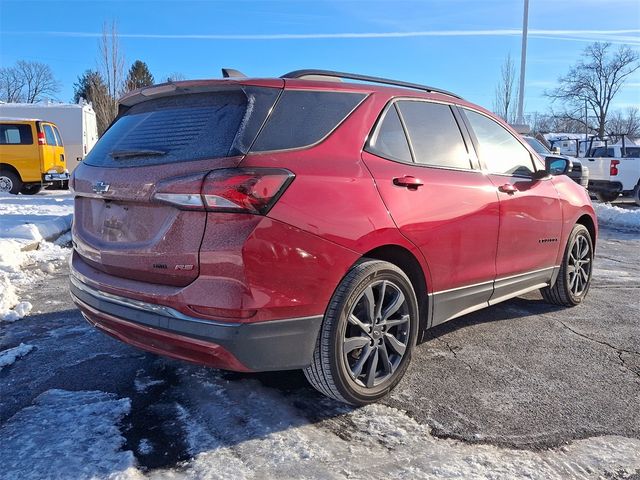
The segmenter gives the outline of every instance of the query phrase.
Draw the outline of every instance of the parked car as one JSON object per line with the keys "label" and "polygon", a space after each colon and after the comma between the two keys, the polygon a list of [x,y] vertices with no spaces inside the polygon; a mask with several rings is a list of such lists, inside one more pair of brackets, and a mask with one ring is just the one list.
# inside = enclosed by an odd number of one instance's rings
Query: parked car
{"label": "parked car", "polygon": [[592,173],[588,188],[601,202],[612,202],[622,195],[624,197],[631,197],[638,206],[640,206],[640,146],[628,146],[614,145],[612,146],[603,146],[595,148],[591,157],[586,159]]}
{"label": "parked car", "polygon": [[[571,168],[567,175],[574,181],[585,188],[587,188],[589,183],[589,170],[583,163],[576,159],[571,157],[567,157],[571,162]],[[532,147],[535,152],[543,158],[550,156],[556,156],[559,152],[553,152],[537,139],[530,136],[523,136],[527,143]]]}
{"label": "parked car", "polygon": [[430,327],[539,288],[547,302],[570,307],[583,301],[589,289],[597,230],[596,216],[586,191],[564,175],[570,166],[568,159],[548,157],[545,162],[507,125],[487,111],[451,93],[430,87],[354,74],[309,70],[289,73],[280,78],[251,79],[237,75],[223,80],[189,81],[147,87],[121,98],[119,116],[71,177],[76,196],[70,288],[75,302],[89,323],[120,340],[152,352],[228,370],[249,371],[302,369],[310,383],[325,395],[350,404],[366,404],[384,397],[402,378],[416,346]]}
{"label": "parked car", "polygon": [[0,192],[16,194],[36,194],[46,185],[68,181],[69,177],[65,162],[65,152],[62,138],[55,124],[33,119],[0,118]]}

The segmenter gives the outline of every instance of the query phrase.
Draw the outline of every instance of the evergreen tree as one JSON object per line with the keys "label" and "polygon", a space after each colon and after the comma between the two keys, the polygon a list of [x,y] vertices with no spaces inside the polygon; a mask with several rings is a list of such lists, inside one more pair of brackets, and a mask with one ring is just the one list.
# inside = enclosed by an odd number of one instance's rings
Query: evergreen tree
{"label": "evergreen tree", "polygon": [[152,85],[154,84],[154,79],[146,63],[139,60],[136,60],[130,67],[125,83],[125,87],[126,91],[131,91],[140,88]]}

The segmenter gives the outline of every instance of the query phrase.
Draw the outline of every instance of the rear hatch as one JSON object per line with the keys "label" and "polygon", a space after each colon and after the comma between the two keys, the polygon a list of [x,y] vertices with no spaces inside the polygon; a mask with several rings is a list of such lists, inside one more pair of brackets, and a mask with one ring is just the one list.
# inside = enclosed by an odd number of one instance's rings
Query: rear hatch
{"label": "rear hatch", "polygon": [[[231,81],[183,82],[149,88],[123,99],[118,117],[74,173],[75,213],[73,232],[75,250],[87,263],[108,274],[154,283],[185,286],[199,275],[199,251],[206,225],[207,212],[190,208],[190,202],[200,195],[204,179],[211,170],[236,166],[241,162],[281,92],[282,80],[240,82]],[[172,202],[157,201],[163,196]]]}

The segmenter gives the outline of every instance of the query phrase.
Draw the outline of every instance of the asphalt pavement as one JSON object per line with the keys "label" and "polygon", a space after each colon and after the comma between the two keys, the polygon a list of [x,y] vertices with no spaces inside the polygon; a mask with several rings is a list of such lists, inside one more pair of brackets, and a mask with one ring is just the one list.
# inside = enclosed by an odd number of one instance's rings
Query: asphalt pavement
{"label": "asphalt pavement", "polygon": [[[593,282],[585,303],[569,310],[547,305],[537,292],[479,311],[432,329],[426,342],[418,346],[404,380],[382,404],[401,410],[437,437],[457,439],[470,444],[484,444],[535,451],[568,444],[576,440],[611,435],[640,440],[640,234],[603,230],[598,241]],[[148,354],[118,342],[88,326],[70,300],[67,288],[67,272],[65,267],[45,279],[21,298],[35,305],[31,315],[15,323],[0,325],[0,351],[23,343],[37,346],[24,360],[0,370],[0,427],[44,392],[51,389],[106,392],[131,399],[131,410],[122,428],[126,449],[136,452],[137,463],[144,469],[169,468],[194,456],[187,437],[179,430],[170,406],[186,399],[189,386],[186,377],[211,375],[207,382],[251,398],[250,385],[258,385],[278,394],[284,407],[306,422],[328,430],[343,440],[360,441],[353,435],[356,410],[325,399],[308,385],[300,372],[275,372],[264,374],[221,373]],[[139,449],[142,439],[156,445],[152,452]],[[237,401],[224,406],[230,410],[247,408]],[[250,412],[239,416],[250,422]]]}

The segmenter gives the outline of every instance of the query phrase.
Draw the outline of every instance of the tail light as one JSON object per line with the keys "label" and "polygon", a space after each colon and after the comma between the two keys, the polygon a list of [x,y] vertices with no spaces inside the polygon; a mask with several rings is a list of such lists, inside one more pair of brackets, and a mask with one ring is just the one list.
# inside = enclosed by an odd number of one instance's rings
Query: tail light
{"label": "tail light", "polygon": [[153,196],[155,200],[177,206],[182,209],[248,213],[265,215],[271,208],[293,180],[295,175],[288,170],[272,168],[231,168],[211,171],[207,174],[200,174],[172,179],[159,183]]}
{"label": "tail light", "polygon": [[44,132],[38,132],[38,144],[41,145],[46,145],[46,140]]}
{"label": "tail light", "polygon": [[610,176],[614,176],[618,175],[619,172],[617,166],[621,162],[618,160],[611,160],[610,163]]}

